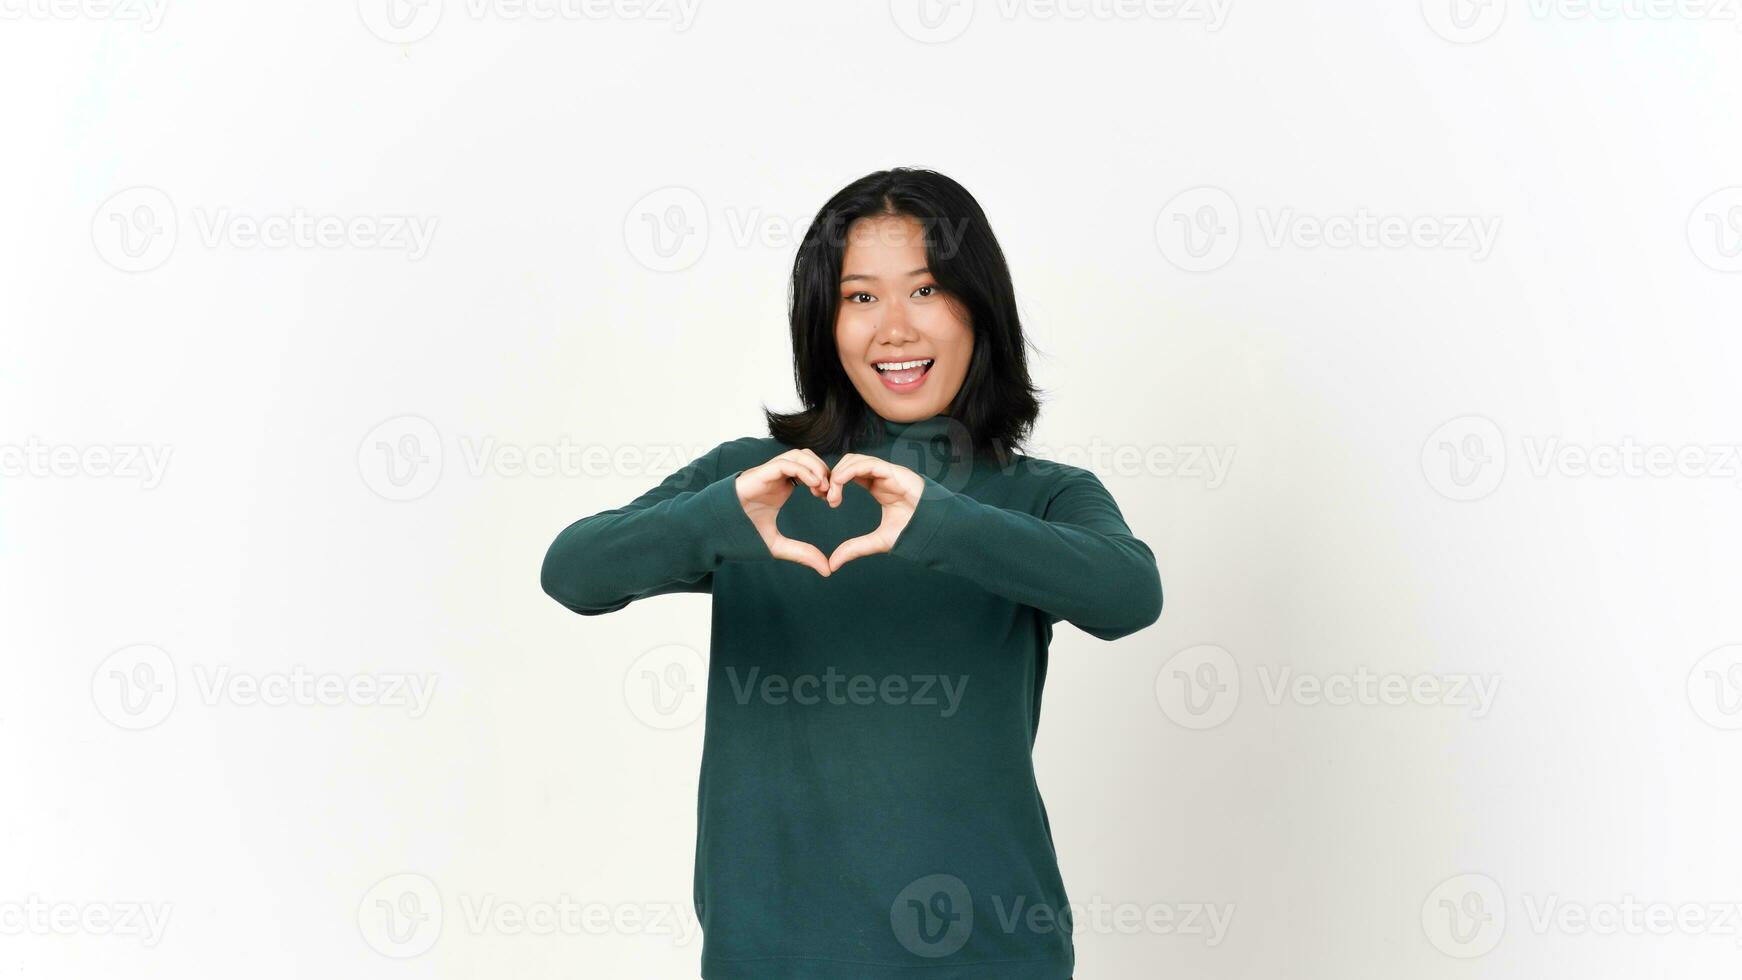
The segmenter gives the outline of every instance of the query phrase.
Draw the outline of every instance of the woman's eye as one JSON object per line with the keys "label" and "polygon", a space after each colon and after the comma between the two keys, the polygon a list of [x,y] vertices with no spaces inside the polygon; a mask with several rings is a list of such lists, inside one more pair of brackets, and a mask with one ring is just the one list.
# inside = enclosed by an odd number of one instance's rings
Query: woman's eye
{"label": "woman's eye", "polygon": [[866,301],[873,299],[868,293],[862,292],[851,293],[847,298],[848,302],[853,303],[857,303],[862,302],[861,297]]}
{"label": "woman's eye", "polygon": [[934,285],[926,285],[915,290],[914,295],[922,298],[926,298],[932,295],[938,288]]}

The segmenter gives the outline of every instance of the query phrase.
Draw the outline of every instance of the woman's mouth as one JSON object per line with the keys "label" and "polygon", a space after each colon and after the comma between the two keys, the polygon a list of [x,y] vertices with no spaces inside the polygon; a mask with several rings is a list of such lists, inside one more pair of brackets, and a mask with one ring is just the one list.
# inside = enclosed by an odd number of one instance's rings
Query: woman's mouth
{"label": "woman's mouth", "polygon": [[922,385],[925,377],[934,361],[931,357],[899,361],[888,361],[874,362],[873,366],[877,371],[880,379],[887,388],[899,392],[911,391]]}

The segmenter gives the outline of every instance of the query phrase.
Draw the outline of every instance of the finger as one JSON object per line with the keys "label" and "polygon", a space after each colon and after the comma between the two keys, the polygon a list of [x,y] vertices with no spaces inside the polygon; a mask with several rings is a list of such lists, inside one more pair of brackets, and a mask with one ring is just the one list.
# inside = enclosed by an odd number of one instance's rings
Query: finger
{"label": "finger", "polygon": [[795,562],[809,567],[825,578],[829,576],[832,570],[826,557],[812,544],[778,535],[770,546],[770,554],[777,559]]}
{"label": "finger", "polygon": [[802,450],[792,450],[777,458],[785,460],[800,468],[809,477],[802,480],[811,490],[815,494],[822,491],[826,484],[828,469],[812,456],[807,456]]}
{"label": "finger", "polygon": [[877,462],[876,458],[860,454],[847,454],[831,468],[829,479],[827,499],[831,507],[837,506],[841,499],[842,490],[847,482],[852,482],[856,474],[870,464]]}
{"label": "finger", "polygon": [[827,564],[831,571],[837,570],[848,562],[857,558],[882,553],[888,550],[876,534],[870,534],[849,539],[839,544],[829,557]]}
{"label": "finger", "polygon": [[855,456],[851,462],[844,467],[840,463],[831,471],[829,485],[829,498],[831,506],[837,505],[840,501],[844,486],[850,482],[858,482],[869,490],[874,490],[877,482],[889,474],[889,463],[874,456]]}
{"label": "finger", "polygon": [[820,456],[811,449],[806,448],[797,451],[803,459],[807,459],[814,464],[813,470],[820,476],[820,484],[810,487],[814,496],[823,497],[826,493],[827,483],[829,472],[829,466]]}
{"label": "finger", "polygon": [[828,473],[828,466],[814,451],[807,449],[793,449],[782,455],[786,458],[791,459],[803,466],[818,477],[820,482],[826,481]]}
{"label": "finger", "polygon": [[772,486],[778,481],[796,479],[816,489],[823,486],[824,477],[805,466],[800,461],[781,455],[769,461],[764,467],[766,479],[765,488]]}

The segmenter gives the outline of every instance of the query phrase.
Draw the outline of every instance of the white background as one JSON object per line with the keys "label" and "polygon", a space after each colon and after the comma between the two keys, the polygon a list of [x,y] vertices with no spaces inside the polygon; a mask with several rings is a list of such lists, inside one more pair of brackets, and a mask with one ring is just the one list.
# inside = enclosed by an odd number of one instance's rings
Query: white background
{"label": "white background", "polygon": [[[978,196],[1007,250],[1048,400],[1032,451],[1094,468],[1159,560],[1167,605],[1157,625],[1109,645],[1060,624],[1036,759],[1078,925],[1078,978],[1719,977],[1738,971],[1741,889],[1742,666],[1738,358],[1742,255],[1740,15],[1722,6],[1401,3],[1118,6],[884,3],[524,8],[451,0],[391,20],[383,3],[150,5],[0,0],[0,465],[0,781],[0,973],[26,977],[695,977],[690,895],[700,723],[660,713],[639,681],[706,655],[708,597],[663,596],[601,618],[574,617],[537,588],[543,549],[568,521],[624,502],[721,440],[760,433],[760,406],[795,407],[783,306],[794,238],[829,194],[865,172],[905,163],[948,172]],[[336,704],[259,704],[246,689],[296,672],[383,684],[413,674],[436,686],[422,709],[359,689]],[[1498,685],[1486,709],[1429,691],[1390,704],[1316,698],[1360,674]],[[501,915],[568,899],[617,921],[532,936]],[[337,237],[263,245],[248,233],[301,215],[336,219]],[[1580,466],[1627,446],[1684,456],[1681,468]],[[1679,922],[1662,935],[1604,913],[1626,901],[1657,903]],[[1322,241],[1366,217],[1418,230],[1413,240]],[[101,923],[141,902],[171,913],[154,938]],[[431,233],[419,251],[370,230],[406,221]],[[425,917],[389,935],[381,901]],[[1222,936],[1192,909],[1233,910]]]}

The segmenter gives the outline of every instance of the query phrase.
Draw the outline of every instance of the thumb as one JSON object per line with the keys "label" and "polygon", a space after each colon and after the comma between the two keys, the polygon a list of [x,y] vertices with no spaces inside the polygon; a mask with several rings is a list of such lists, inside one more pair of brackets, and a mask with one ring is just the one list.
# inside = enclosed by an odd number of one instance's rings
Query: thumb
{"label": "thumb", "polygon": [[823,577],[827,578],[832,570],[828,560],[819,549],[810,543],[789,538],[777,534],[769,546],[771,555],[778,559],[799,563],[814,570]]}
{"label": "thumb", "polygon": [[838,569],[853,559],[881,553],[887,550],[882,544],[875,534],[867,534],[843,541],[828,558],[828,566],[832,571]]}

